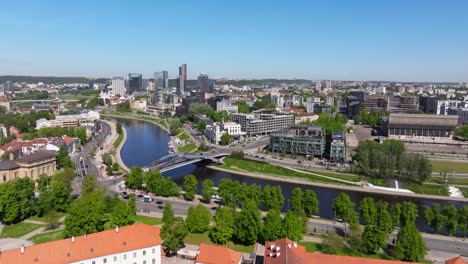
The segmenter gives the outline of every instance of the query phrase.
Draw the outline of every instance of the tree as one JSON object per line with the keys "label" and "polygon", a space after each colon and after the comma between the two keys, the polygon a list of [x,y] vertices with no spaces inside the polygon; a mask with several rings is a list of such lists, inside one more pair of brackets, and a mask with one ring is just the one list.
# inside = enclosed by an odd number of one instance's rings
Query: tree
{"label": "tree", "polygon": [[117,163],[113,163],[112,166],[112,172],[118,172],[120,169],[120,167],[118,163],[116,162]]}
{"label": "tree", "polygon": [[135,221],[135,213],[129,205],[125,202],[121,200],[119,200],[115,205],[112,212],[111,217],[111,223],[116,226],[124,226],[133,224]]}
{"label": "tree", "polygon": [[401,207],[401,221],[400,219],[401,226],[404,226],[410,224],[414,224],[418,215],[418,211],[417,207],[414,203],[410,202],[403,202],[402,206]]}
{"label": "tree", "polygon": [[85,196],[93,192],[97,188],[97,184],[94,176],[90,174],[86,174],[84,178],[81,189],[81,195],[84,196]]}
{"label": "tree", "polygon": [[209,203],[211,201],[211,197],[213,196],[215,192],[214,187],[214,182],[210,179],[205,179],[202,183],[202,198],[205,203]]}
{"label": "tree", "polygon": [[80,198],[76,200],[71,204],[64,222],[65,226],[65,230],[64,233],[66,237],[76,236],[98,232],[104,230],[104,216],[103,212],[104,208],[103,195],[102,191],[93,191],[92,193],[86,196]]}
{"label": "tree", "polygon": [[282,220],[280,215],[280,211],[276,210],[270,210],[267,214],[265,219],[262,231],[262,237],[264,241],[275,241],[285,236],[285,233],[283,227]]}
{"label": "tree", "polygon": [[189,201],[193,201],[195,197],[196,192],[198,188],[198,182],[196,178],[193,174],[191,174],[184,177],[184,183],[185,195],[185,199]]}
{"label": "tree", "polygon": [[224,179],[221,179],[218,185],[218,194],[221,196],[223,204],[228,205],[236,205],[236,200],[239,194],[239,190],[240,186],[238,182],[232,181],[233,180],[226,178],[222,178]]}
{"label": "tree", "polygon": [[458,225],[460,229],[461,232],[463,232],[465,238],[468,230],[468,205],[464,205],[458,209]]}
{"label": "tree", "polygon": [[427,248],[421,236],[414,223],[404,225],[400,232],[398,233],[395,253],[398,259],[405,261],[418,262],[422,260],[426,254]]}
{"label": "tree", "polygon": [[65,174],[58,172],[60,173],[56,173],[52,176],[50,185],[53,204],[53,209],[60,212],[66,212],[68,209],[72,201],[71,192],[72,190],[70,181]]}
{"label": "tree", "polygon": [[105,153],[104,155],[103,153],[102,159],[105,165],[106,164],[107,166],[111,166],[112,164],[112,158],[110,154],[109,153]]}
{"label": "tree", "polygon": [[31,179],[27,178],[18,178],[14,180],[4,183],[0,185],[0,213],[2,217],[2,221],[7,224],[15,223],[30,216],[35,212],[34,195],[34,183]]}
{"label": "tree", "polygon": [[200,133],[204,132],[205,128],[206,130],[207,123],[205,121],[201,120],[199,121],[198,121],[196,125],[197,127],[197,131],[201,132]]}
{"label": "tree", "polygon": [[381,247],[385,247],[386,245],[386,241],[384,238],[382,241],[382,237],[386,237],[386,236],[381,229],[380,229],[376,226],[372,224],[369,224],[365,226],[364,231],[362,235],[362,244],[367,254],[376,254]]}
{"label": "tree", "polygon": [[120,122],[117,122],[116,125],[116,132],[121,135],[122,133],[123,135],[123,131],[122,126]]}
{"label": "tree", "polygon": [[200,204],[195,207],[189,207],[188,213],[186,221],[187,227],[190,232],[195,233],[201,233],[205,232],[209,230],[210,221],[211,219],[211,215],[210,211],[206,207],[201,204]]}
{"label": "tree", "polygon": [[241,113],[249,113],[250,108],[248,104],[244,101],[238,101],[234,104],[238,106],[238,112]]}
{"label": "tree", "polygon": [[239,159],[243,159],[245,155],[243,151],[241,150],[234,150],[236,151],[232,151],[230,155],[231,158]]}
{"label": "tree", "polygon": [[220,143],[219,141],[220,145],[221,145],[225,146],[230,144],[231,140],[231,136],[227,132],[223,134],[220,138]]}
{"label": "tree", "polygon": [[60,218],[56,211],[52,211],[54,210],[50,211],[46,214],[45,213],[46,230],[50,230],[57,229],[60,225],[59,218]]}
{"label": "tree", "polygon": [[282,194],[281,186],[279,185],[271,187],[272,186],[266,185],[263,190],[261,200],[263,209],[268,211],[274,209],[279,211],[282,209],[284,202],[284,197]]}
{"label": "tree", "polygon": [[377,212],[377,208],[375,204],[374,199],[370,197],[364,197],[360,202],[359,207],[359,211],[363,219],[364,223],[366,225],[374,223]]}
{"label": "tree", "polygon": [[285,219],[284,217],[283,227],[286,233],[286,237],[294,241],[301,241],[303,238],[303,234],[306,230],[306,222],[302,215],[297,215],[297,214],[289,210],[286,214]]}
{"label": "tree", "polygon": [[302,202],[304,194],[303,193],[301,189],[302,188],[297,187],[295,188],[294,188],[291,194],[289,201],[289,211],[293,212],[295,214],[300,216],[304,215],[304,208]]}
{"label": "tree", "polygon": [[250,245],[254,244],[261,233],[261,227],[260,212],[255,202],[253,201],[246,201],[243,206],[241,212],[237,216],[235,224],[236,226],[236,237],[238,241],[246,245]]}
{"label": "tree", "polygon": [[66,148],[63,145],[59,150],[57,154],[57,162],[59,167],[62,168],[73,168],[73,163],[69,156],[68,157],[68,152]]}
{"label": "tree", "polygon": [[[358,223],[358,217],[354,209],[355,204],[353,203],[348,195],[344,193],[339,193],[339,194],[335,199],[333,202],[333,208],[335,212],[336,217],[341,218],[345,223],[349,223],[350,225],[354,225]],[[345,229],[345,233],[346,235],[346,231]]]}
{"label": "tree", "polygon": [[214,111],[212,107],[211,106],[207,104],[197,103],[191,103],[189,109],[190,114],[195,116],[198,115],[204,115],[208,116]]}
{"label": "tree", "polygon": [[91,109],[93,109],[97,106],[104,106],[104,100],[102,98],[98,98],[96,97],[94,98],[93,98],[87,103],[86,108]]}
{"label": "tree", "polygon": [[168,120],[169,126],[169,131],[171,135],[175,135],[177,131],[181,128],[182,125],[179,119],[172,118]]}
{"label": "tree", "polygon": [[424,212],[426,223],[430,224],[429,225],[433,230],[435,232],[439,231],[442,227],[444,222],[445,222],[444,217],[441,213],[440,210],[441,209],[439,204],[435,203],[430,207],[427,207]]}
{"label": "tree", "polygon": [[303,200],[302,202],[304,209],[305,214],[307,217],[311,217],[314,214],[318,213],[319,209],[319,202],[318,200],[315,192],[311,190],[306,190],[304,194]]}
{"label": "tree", "polygon": [[163,245],[165,248],[166,253],[169,257],[171,255],[183,246],[183,241],[186,236],[188,232],[186,225],[182,217],[174,217],[170,224],[163,224],[161,231],[161,238],[164,240]]}
{"label": "tree", "polygon": [[133,166],[130,171],[130,174],[127,176],[126,181],[126,185],[128,188],[135,189],[141,189],[143,182],[143,172],[141,168],[139,167]]}
{"label": "tree", "polygon": [[171,177],[169,177],[165,179],[163,177],[161,192],[160,194],[164,197],[178,196],[180,193],[180,189],[178,185],[173,181],[172,181]]}
{"label": "tree", "polygon": [[1,157],[1,160],[10,160],[10,152],[7,151],[3,153]]}
{"label": "tree", "polygon": [[160,171],[153,170],[149,170],[145,175],[144,177],[144,181],[146,185],[146,190],[157,195],[161,195],[162,189],[162,187],[164,183],[164,179]]}
{"label": "tree", "polygon": [[227,207],[221,207],[216,211],[215,218],[215,223],[214,227],[210,230],[209,235],[212,241],[218,244],[224,244],[228,242],[232,237],[234,233],[235,229],[235,213],[234,209]]}
{"label": "tree", "polygon": [[173,221],[175,217],[174,212],[173,214],[172,206],[170,203],[166,203],[164,207],[162,221],[163,225],[170,225]]}
{"label": "tree", "polygon": [[444,224],[449,235],[453,235],[456,233],[458,225],[458,214],[457,209],[454,205],[450,205],[448,206],[444,206],[442,211],[444,219]]}
{"label": "tree", "polygon": [[130,102],[128,101],[124,102],[123,102],[116,105],[116,110],[120,112],[130,112],[131,110],[130,106]]}

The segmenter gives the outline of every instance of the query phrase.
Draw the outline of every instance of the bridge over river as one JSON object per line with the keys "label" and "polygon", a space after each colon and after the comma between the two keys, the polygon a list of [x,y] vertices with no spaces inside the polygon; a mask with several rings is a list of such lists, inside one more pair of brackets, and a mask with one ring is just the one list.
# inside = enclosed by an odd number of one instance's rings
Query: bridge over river
{"label": "bridge over river", "polygon": [[148,167],[144,168],[144,170],[159,170],[160,172],[164,172],[168,171],[191,164],[206,162],[212,164],[223,164],[221,158],[226,156],[231,153],[198,153],[200,154],[178,152],[176,153],[172,153],[165,156],[156,161],[152,162]]}

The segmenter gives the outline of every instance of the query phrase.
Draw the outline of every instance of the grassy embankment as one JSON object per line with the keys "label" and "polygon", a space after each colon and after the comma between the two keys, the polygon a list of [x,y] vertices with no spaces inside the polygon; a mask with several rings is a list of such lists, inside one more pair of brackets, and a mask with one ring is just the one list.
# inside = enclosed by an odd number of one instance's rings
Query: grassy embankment
{"label": "grassy embankment", "polygon": [[11,225],[7,225],[4,227],[0,236],[2,238],[10,237],[14,238],[18,238],[31,232],[43,226],[44,225],[29,223],[23,222],[19,222],[19,223]]}
{"label": "grassy embankment", "polygon": [[468,173],[468,163],[460,162],[445,161],[437,160],[431,160],[432,166],[432,171],[438,173],[445,173],[443,172],[452,173]]}

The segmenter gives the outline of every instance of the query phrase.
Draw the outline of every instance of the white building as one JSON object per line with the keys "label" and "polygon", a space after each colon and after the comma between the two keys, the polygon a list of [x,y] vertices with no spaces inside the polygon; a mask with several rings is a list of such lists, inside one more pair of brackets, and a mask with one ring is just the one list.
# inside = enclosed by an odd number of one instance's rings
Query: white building
{"label": "white building", "polygon": [[47,127],[68,127],[85,126],[92,127],[94,126],[94,122],[100,119],[100,115],[99,112],[93,111],[89,111],[76,115],[59,115],[53,120],[48,120],[43,118],[36,120],[36,129],[40,130],[39,129]]}
{"label": "white building", "polygon": [[292,101],[294,106],[299,106],[303,104],[303,97],[299,95],[293,95]]}
{"label": "white building", "polygon": [[125,79],[122,77],[113,77],[112,80],[112,90],[114,95],[118,95],[122,96],[126,94],[126,90]]}
{"label": "white building", "polygon": [[131,264],[135,263],[142,264],[161,264],[161,249],[160,228],[144,224],[134,224],[134,225],[123,227],[77,237],[73,237],[61,240],[29,246],[3,251],[0,253],[0,263],[5,264],[36,264],[40,263],[55,264],[69,263],[84,264],[95,264],[112,263]]}
{"label": "white building", "polygon": [[216,102],[216,111],[219,112],[226,111],[231,114],[232,113],[238,113],[238,106],[236,105],[232,105],[230,100],[224,99],[223,100]]}
{"label": "white building", "polygon": [[240,124],[233,122],[226,122],[222,123],[213,123],[213,125],[208,125],[205,130],[205,135],[213,144],[217,144],[220,142],[222,134],[228,133],[231,137],[235,138],[239,138],[241,136],[245,135],[245,132],[242,132]]}
{"label": "white building", "polygon": [[317,81],[315,84],[315,89],[317,92],[321,92],[321,81]]}
{"label": "white building", "polygon": [[334,97],[329,96],[327,97],[326,98],[326,105],[334,106]]}
{"label": "white building", "polygon": [[284,98],[283,96],[273,95],[275,96],[271,96],[271,103],[275,104],[277,108],[283,108],[284,106]]}

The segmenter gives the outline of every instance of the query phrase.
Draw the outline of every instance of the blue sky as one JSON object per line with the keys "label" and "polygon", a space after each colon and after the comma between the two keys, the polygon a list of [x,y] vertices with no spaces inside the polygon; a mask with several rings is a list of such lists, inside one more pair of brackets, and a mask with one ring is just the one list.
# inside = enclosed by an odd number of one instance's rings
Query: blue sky
{"label": "blue sky", "polygon": [[204,72],[215,78],[291,78],[359,80],[442,81],[468,81],[468,0],[416,0],[366,1],[362,0],[324,1],[272,1],[254,0],[246,1],[202,0],[198,1],[182,0],[135,0],[131,1],[103,0],[56,1],[50,0],[16,0],[3,2],[0,9],[0,74],[78,76],[98,77],[103,76],[123,76],[131,72],[143,73],[144,77],[150,77],[154,71],[168,70],[171,79],[176,76],[178,64],[187,63],[189,78],[194,78],[199,72]]}

